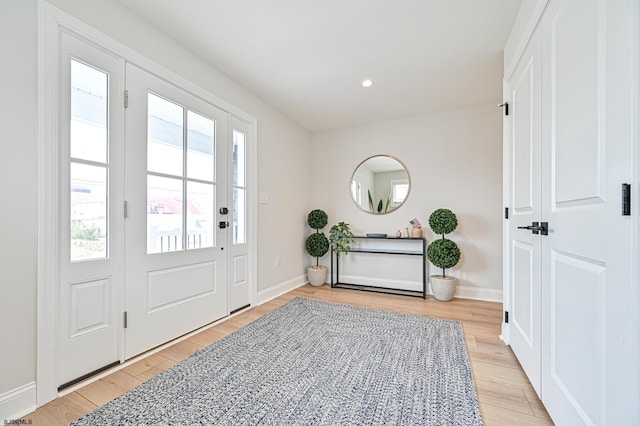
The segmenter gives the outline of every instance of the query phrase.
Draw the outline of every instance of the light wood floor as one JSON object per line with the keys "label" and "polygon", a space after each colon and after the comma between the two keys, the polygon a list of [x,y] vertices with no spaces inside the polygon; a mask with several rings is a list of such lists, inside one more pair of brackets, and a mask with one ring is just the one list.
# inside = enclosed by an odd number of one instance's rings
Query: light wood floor
{"label": "light wood floor", "polygon": [[49,403],[23,418],[31,421],[36,425],[66,425],[174,365],[192,354],[229,334],[297,296],[320,300],[460,321],[463,327],[482,415],[485,425],[553,425],[546,412],[509,347],[505,346],[499,338],[503,304],[462,299],[455,299],[450,302],[440,302],[430,297],[426,300],[410,297],[387,295],[340,289],[332,289],[327,285],[318,288],[306,285],[259,306],[255,307],[232,318],[157,353],[132,364],[101,379]]}

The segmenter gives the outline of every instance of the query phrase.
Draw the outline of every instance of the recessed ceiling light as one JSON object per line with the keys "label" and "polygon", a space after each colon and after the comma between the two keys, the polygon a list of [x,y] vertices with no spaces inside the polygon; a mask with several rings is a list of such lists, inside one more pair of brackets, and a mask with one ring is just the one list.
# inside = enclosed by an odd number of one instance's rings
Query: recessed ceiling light
{"label": "recessed ceiling light", "polygon": [[371,87],[373,85],[373,81],[369,79],[366,79],[361,82],[362,86],[366,88]]}

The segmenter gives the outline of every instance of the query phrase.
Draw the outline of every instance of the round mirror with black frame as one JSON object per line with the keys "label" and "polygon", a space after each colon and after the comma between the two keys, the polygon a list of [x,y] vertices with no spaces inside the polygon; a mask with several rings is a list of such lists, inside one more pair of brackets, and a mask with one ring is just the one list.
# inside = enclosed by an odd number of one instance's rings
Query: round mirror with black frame
{"label": "round mirror with black frame", "polygon": [[350,185],[350,193],[355,204],[364,211],[375,214],[384,214],[392,212],[400,207],[407,199],[410,189],[410,179],[409,174],[404,164],[394,157],[387,155],[376,155],[366,159],[357,166],[351,178]]}

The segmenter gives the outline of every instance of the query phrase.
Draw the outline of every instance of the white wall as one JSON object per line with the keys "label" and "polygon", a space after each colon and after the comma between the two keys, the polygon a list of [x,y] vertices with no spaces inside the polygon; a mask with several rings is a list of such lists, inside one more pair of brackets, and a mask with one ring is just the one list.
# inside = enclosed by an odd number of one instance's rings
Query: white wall
{"label": "white wall", "polygon": [[[370,232],[393,234],[396,230],[411,226],[408,221],[416,216],[427,228],[429,213],[438,208],[450,208],[458,215],[459,228],[448,237],[459,244],[462,254],[461,262],[449,272],[461,280],[459,295],[501,301],[502,285],[502,133],[501,110],[493,104],[483,105],[439,112],[348,129],[312,134],[312,152],[315,159],[312,181],[312,199],[314,208],[326,209],[330,219],[330,225],[339,221],[349,222],[354,233],[361,235]],[[350,198],[349,185],[353,170],[363,159],[376,154],[391,154],[407,165],[411,181],[410,195],[404,205],[389,215],[373,215],[359,210]],[[425,237],[431,242],[435,236],[426,228]],[[327,255],[322,262],[328,265],[329,259]],[[379,265],[384,269],[390,269],[390,265]]]}
{"label": "white wall", "polygon": [[[286,128],[276,121],[260,120],[260,132],[272,135],[267,144],[261,138],[259,165],[259,191],[268,195],[268,204],[258,204],[259,251],[258,256],[258,292],[264,294],[263,298],[276,295],[268,291],[279,284],[288,283],[293,284],[306,282],[306,261],[304,245],[306,218],[311,206],[311,197],[310,136],[294,126]],[[276,256],[280,258],[280,266],[276,267]]]}
{"label": "white wall", "polygon": [[2,152],[0,156],[0,264],[0,364],[0,402],[2,394],[35,381],[36,317],[36,102],[37,97],[36,6],[35,1],[3,0],[0,4],[0,54],[3,60],[0,69],[0,141]]}
{"label": "white wall", "polygon": [[[0,317],[0,338],[3,348],[0,352],[0,419],[4,419],[2,409],[3,397],[35,380],[36,340],[36,191],[37,29],[37,0],[1,0],[0,5],[0,52],[4,61],[0,71],[2,90],[0,99],[1,141],[3,149],[0,158],[0,196],[3,204],[0,210],[0,283],[0,299],[2,306]],[[258,207],[258,289],[263,291],[279,287],[283,282],[291,285],[304,282],[303,267],[305,261],[301,243],[304,237],[304,218],[310,206],[311,173],[309,163],[311,150],[309,133],[247,90],[112,1],[104,0],[81,1],[69,0],[52,0],[50,3],[203,88],[256,118],[258,122],[258,192],[268,192],[270,203]],[[271,260],[275,252],[283,259],[278,269]]]}

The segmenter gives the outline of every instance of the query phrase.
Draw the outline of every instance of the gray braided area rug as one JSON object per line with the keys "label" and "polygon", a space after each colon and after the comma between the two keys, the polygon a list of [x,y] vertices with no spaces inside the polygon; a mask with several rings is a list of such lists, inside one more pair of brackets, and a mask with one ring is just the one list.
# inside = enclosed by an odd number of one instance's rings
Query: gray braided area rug
{"label": "gray braided area rug", "polygon": [[351,425],[370,424],[393,425],[482,425],[481,417],[461,325],[456,322],[297,298],[267,314],[73,423],[77,425],[189,425],[200,424],[223,425]]}

